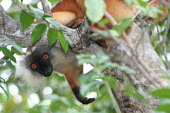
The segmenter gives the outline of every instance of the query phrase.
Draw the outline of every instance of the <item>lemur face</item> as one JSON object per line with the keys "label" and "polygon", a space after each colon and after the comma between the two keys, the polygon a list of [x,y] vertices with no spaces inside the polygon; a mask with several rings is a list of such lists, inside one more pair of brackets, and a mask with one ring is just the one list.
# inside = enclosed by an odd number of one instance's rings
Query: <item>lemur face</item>
{"label": "lemur face", "polygon": [[45,77],[49,77],[52,73],[53,72],[53,68],[51,63],[51,59],[50,50],[48,47],[36,47],[35,51],[34,49],[33,52],[31,54],[26,57],[27,62],[30,62],[27,64],[29,68],[33,71],[37,72],[41,75]]}

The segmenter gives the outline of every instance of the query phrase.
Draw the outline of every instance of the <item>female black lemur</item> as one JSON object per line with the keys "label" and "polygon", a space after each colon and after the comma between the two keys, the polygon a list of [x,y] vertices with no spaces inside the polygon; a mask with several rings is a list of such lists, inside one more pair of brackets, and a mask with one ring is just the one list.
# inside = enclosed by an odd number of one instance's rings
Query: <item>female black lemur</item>
{"label": "female black lemur", "polygon": [[42,77],[49,77],[52,73],[54,71],[64,74],[75,96],[80,102],[84,104],[88,104],[94,101],[96,99],[92,98],[87,98],[82,96],[80,92],[79,76],[81,75],[83,71],[83,67],[77,65],[77,60],[75,57],[75,53],[69,51],[66,55],[61,48],[54,47],[52,48],[45,46],[42,47],[35,47],[29,48],[27,53],[29,53],[20,61],[19,61],[16,67],[16,75],[22,77],[28,84],[33,85],[39,84],[41,81]]}

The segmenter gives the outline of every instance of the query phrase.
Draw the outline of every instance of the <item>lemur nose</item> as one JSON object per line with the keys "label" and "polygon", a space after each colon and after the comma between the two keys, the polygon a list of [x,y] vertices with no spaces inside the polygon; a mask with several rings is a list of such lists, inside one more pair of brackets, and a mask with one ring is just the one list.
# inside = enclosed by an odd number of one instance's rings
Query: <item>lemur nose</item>
{"label": "lemur nose", "polygon": [[52,73],[52,71],[48,70],[46,73],[47,76],[50,76]]}
{"label": "lemur nose", "polygon": [[45,77],[49,77],[52,73],[53,72],[53,68],[51,67],[46,67],[44,75]]}

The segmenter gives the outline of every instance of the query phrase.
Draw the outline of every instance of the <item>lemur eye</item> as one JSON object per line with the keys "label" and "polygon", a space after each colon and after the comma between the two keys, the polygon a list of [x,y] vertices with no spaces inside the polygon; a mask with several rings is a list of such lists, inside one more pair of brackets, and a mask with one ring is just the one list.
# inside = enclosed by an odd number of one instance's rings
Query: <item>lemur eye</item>
{"label": "lemur eye", "polygon": [[43,57],[43,59],[49,59],[49,55],[48,54],[44,54]]}
{"label": "lemur eye", "polygon": [[37,65],[35,64],[31,64],[31,68],[34,69],[38,68],[37,67]]}

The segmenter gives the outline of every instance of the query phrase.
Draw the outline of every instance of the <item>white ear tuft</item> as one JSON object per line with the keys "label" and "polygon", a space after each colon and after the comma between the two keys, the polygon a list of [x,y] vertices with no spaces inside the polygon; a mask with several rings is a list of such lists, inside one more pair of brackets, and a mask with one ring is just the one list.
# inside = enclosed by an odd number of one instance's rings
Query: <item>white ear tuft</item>
{"label": "white ear tuft", "polygon": [[[17,78],[20,78],[28,84],[29,86],[34,87],[38,87],[42,86],[44,82],[43,81],[43,77],[42,77],[37,73],[35,71],[35,73],[31,71],[33,70],[29,69],[28,68],[25,64],[25,62],[23,58],[22,60],[18,60],[16,64],[15,63],[16,69],[16,70],[15,74]],[[35,75],[36,74],[38,75]]]}

